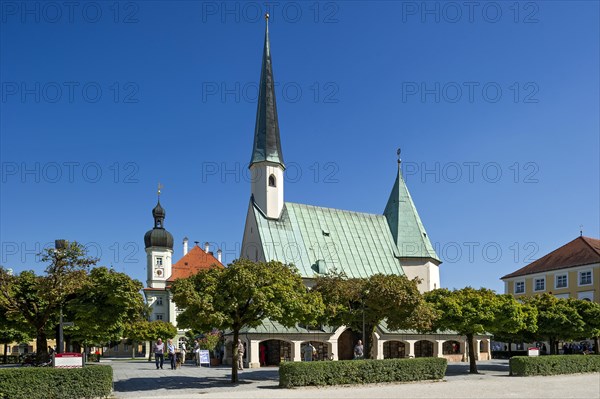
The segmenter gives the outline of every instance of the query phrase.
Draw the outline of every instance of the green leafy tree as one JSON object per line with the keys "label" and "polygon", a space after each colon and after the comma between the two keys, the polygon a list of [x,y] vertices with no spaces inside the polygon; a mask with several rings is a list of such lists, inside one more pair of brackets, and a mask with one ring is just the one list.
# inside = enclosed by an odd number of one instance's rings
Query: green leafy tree
{"label": "green leafy tree", "polygon": [[[165,341],[174,338],[177,334],[177,328],[169,322],[158,320],[153,321],[143,320],[139,320],[126,325],[124,331],[124,335],[133,342],[145,342],[154,341],[161,337]],[[152,351],[148,350],[148,360],[150,361],[152,357]]]}
{"label": "green leafy tree", "polygon": [[32,271],[24,271],[15,276],[9,274],[7,270],[0,266],[0,306],[7,310],[7,317],[14,320],[22,318],[35,332],[38,355],[47,354],[47,329],[51,323],[56,322],[57,316],[66,299],[80,288],[86,277],[86,272],[89,267],[95,265],[98,259],[87,256],[85,248],[80,244],[75,242],[67,244],[65,248],[59,250],[51,249],[46,249],[40,254],[42,262],[49,262],[44,276],[38,276]]}
{"label": "green leafy tree", "polygon": [[537,308],[527,303],[523,304],[518,301],[511,295],[503,295],[499,297],[506,301],[504,308],[500,311],[509,316],[513,315],[512,322],[521,320],[521,324],[515,329],[513,325],[503,326],[501,321],[493,330],[494,340],[508,343],[508,350],[510,355],[512,343],[531,342],[535,340],[534,336],[537,331],[537,321],[538,313]]}
{"label": "green leafy tree", "polygon": [[[172,286],[173,298],[179,309],[184,309],[177,319],[180,328],[190,328],[200,331],[209,331],[213,328],[232,331],[234,347],[239,337],[240,330],[245,327],[258,327],[264,319],[272,319],[289,328],[300,322],[308,324],[313,323],[322,313],[323,305],[320,295],[307,290],[298,271],[292,266],[287,266],[275,261],[257,263],[244,259],[238,259],[225,268],[212,268],[185,279],[177,279]],[[234,349],[231,382],[238,383],[238,353]]]}
{"label": "green leafy tree", "polygon": [[585,331],[585,323],[578,311],[574,301],[567,299],[557,298],[551,294],[545,293],[545,294],[524,298],[524,302],[538,309],[538,318],[537,322],[538,328],[537,332],[533,336],[534,340],[547,340],[550,344],[550,353],[555,355],[558,351],[558,342],[562,340],[569,340],[578,339]]}
{"label": "green leafy tree", "polygon": [[390,329],[414,329],[425,331],[431,329],[431,323],[435,316],[432,308],[424,299],[418,289],[418,279],[410,280],[405,276],[376,274],[368,278],[348,278],[342,273],[337,274],[333,273],[326,276],[318,277],[313,290],[321,294],[326,307],[326,311],[321,319],[324,323],[335,326],[345,325],[356,331],[362,331],[364,325],[364,353],[367,358],[372,357],[372,337],[376,326],[385,320]]}
{"label": "green leafy tree", "polygon": [[17,343],[26,342],[30,341],[29,335],[26,331],[26,326],[14,321],[11,321],[6,318],[6,311],[0,308],[0,344],[4,344],[4,353],[3,362],[6,364],[8,361],[8,344],[15,342]]}
{"label": "green leafy tree", "polygon": [[596,355],[600,349],[600,303],[588,301],[587,300],[571,299],[572,303],[577,310],[584,323],[583,330],[580,338],[585,339],[590,338],[594,340],[595,351]]}
{"label": "green leafy tree", "polygon": [[425,294],[426,300],[436,308],[438,317],[434,324],[434,330],[453,330],[466,337],[470,364],[470,373],[477,373],[475,335],[503,331],[507,333],[514,333],[527,328],[527,322],[530,316],[523,310],[521,304],[508,295],[497,295],[494,291],[483,288],[477,290],[469,286],[463,289],[451,291],[447,289],[439,289],[431,291]]}
{"label": "green leafy tree", "polygon": [[127,274],[103,267],[92,268],[80,287],[66,303],[66,308],[75,326],[69,329],[69,333],[72,339],[86,347],[93,344],[98,345],[113,341],[119,341],[124,335],[124,327],[142,313],[144,308],[144,301],[140,291],[143,287],[141,282],[131,279]]}

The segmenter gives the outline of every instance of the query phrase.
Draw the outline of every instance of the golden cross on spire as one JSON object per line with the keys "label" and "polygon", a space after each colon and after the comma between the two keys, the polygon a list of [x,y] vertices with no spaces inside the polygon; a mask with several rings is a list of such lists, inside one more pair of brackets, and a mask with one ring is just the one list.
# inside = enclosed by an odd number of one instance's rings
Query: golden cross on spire
{"label": "golden cross on spire", "polygon": [[164,187],[159,181],[157,189],[157,194],[160,199],[161,189]]}

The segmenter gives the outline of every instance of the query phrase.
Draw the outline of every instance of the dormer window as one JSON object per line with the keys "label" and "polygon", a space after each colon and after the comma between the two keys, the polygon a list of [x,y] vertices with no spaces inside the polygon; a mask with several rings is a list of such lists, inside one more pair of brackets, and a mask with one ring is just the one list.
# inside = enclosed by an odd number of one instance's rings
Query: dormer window
{"label": "dormer window", "polygon": [[276,187],[276,179],[274,175],[272,173],[269,177],[268,181],[268,185],[271,187]]}

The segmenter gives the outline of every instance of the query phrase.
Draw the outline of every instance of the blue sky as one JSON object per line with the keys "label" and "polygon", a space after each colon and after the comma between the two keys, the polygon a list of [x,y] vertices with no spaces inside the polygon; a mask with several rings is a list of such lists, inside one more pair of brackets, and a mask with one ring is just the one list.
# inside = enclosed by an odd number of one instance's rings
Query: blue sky
{"label": "blue sky", "polygon": [[[382,214],[396,173],[396,149],[401,146],[405,178],[428,234],[442,259],[441,277],[443,287],[484,286],[503,291],[500,278],[578,236],[582,224],[585,236],[600,237],[599,82],[599,2],[479,2],[470,6],[462,2],[407,2],[271,2],[270,32],[283,151],[288,170],[285,198],[289,201]],[[161,201],[167,212],[165,226],[175,236],[175,260],[182,256],[182,237],[222,247],[227,263],[238,255],[250,191],[246,168],[251,152],[264,32],[264,2],[145,1],[141,2],[80,2],[72,8],[61,3],[1,1],[0,7],[0,143],[1,149],[0,264],[17,270],[45,268],[33,254],[58,238],[81,241],[101,262],[146,282],[143,234],[154,225],[150,212],[156,202],[156,184],[164,184]]]}

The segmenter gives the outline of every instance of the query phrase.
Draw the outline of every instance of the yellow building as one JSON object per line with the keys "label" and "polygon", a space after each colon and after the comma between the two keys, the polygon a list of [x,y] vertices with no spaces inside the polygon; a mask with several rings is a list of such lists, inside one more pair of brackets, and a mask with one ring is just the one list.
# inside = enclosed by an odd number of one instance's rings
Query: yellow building
{"label": "yellow building", "polygon": [[505,284],[505,293],[513,295],[517,298],[521,296],[532,296],[537,294],[548,293],[560,298],[573,298],[594,301],[600,303],[600,240],[582,236],[580,236],[570,242],[522,268],[501,278]]}

